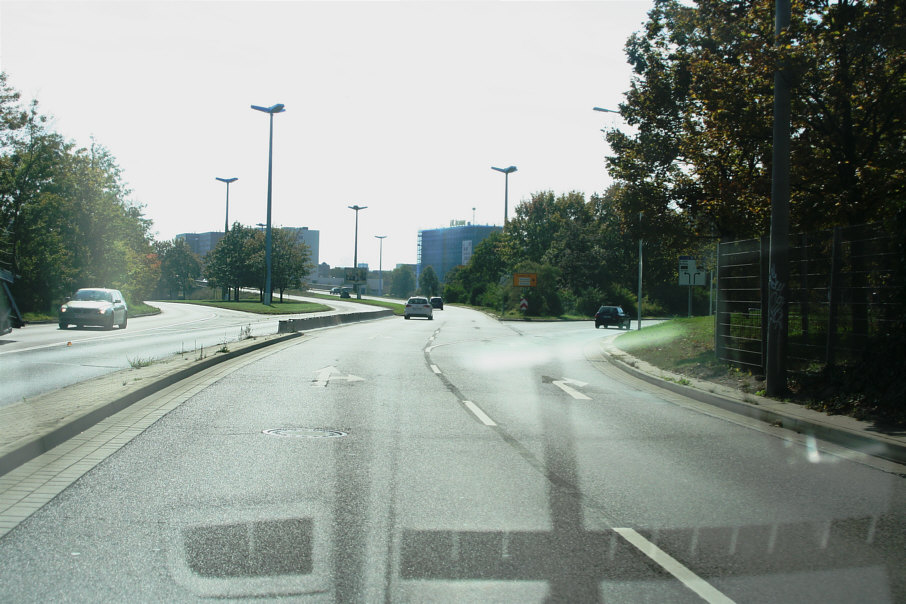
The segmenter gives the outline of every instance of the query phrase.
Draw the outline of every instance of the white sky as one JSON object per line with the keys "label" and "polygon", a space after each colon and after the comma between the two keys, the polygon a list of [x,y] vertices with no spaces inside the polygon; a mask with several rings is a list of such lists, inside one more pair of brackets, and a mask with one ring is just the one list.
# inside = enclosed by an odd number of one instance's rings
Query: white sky
{"label": "white sky", "polygon": [[509,179],[509,214],[521,200],[540,190],[603,192],[610,183],[603,164],[608,149],[600,129],[618,125],[619,116],[592,111],[593,106],[616,108],[629,86],[630,72],[622,49],[630,33],[640,30],[652,3],[648,0],[580,2],[380,2],[206,1],[20,2],[4,0],[0,4],[0,66],[26,102],[36,97],[42,113],[54,117],[53,130],[85,147],[93,137],[113,153],[136,202],[144,205],[159,240],[181,233],[223,230],[226,186],[214,177],[239,177],[230,187],[230,221],[251,225],[266,220],[268,116],[249,107],[284,103],[287,111],[274,117],[273,225],[306,226],[320,231],[320,261],[336,266],[352,265],[355,214],[347,205],[368,206],[359,213],[359,261],[378,268],[379,235],[384,235],[383,268],[416,261],[417,230],[448,226],[451,220],[473,220],[479,224],[503,224],[504,176],[490,167],[518,166]]}

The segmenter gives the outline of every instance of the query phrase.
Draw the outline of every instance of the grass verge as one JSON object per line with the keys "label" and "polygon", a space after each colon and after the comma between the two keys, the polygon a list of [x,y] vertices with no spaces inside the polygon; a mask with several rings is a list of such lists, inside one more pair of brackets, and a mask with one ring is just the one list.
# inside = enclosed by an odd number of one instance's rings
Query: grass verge
{"label": "grass verge", "polygon": [[219,308],[259,314],[275,315],[292,314],[302,314],[306,313],[328,311],[330,307],[315,302],[291,301],[278,302],[274,300],[271,306],[267,306],[256,300],[227,301],[226,300],[167,300],[173,302],[209,306]]}
{"label": "grass verge", "polygon": [[402,316],[405,310],[404,305],[397,303],[384,300],[370,299],[344,298],[342,299],[335,295],[317,293],[310,291],[293,291],[289,294],[332,301],[337,300],[345,302],[351,302],[365,305],[386,308],[393,310],[396,315]]}
{"label": "grass verge", "polygon": [[759,393],[764,387],[762,378],[731,367],[716,358],[714,347],[714,317],[704,317],[679,318],[654,325],[641,330],[629,331],[619,336],[615,341],[616,346],[635,357],[662,369],[690,377],[714,382],[739,389],[744,393]]}

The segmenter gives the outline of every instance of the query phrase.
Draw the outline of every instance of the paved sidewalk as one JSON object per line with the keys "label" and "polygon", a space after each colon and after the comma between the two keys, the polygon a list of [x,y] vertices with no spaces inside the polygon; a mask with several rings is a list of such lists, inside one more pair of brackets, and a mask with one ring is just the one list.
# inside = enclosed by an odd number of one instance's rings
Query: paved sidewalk
{"label": "paved sidewalk", "polygon": [[831,415],[799,405],[741,392],[735,389],[712,382],[692,378],[658,368],[630,355],[616,346],[611,339],[601,341],[601,351],[609,361],[624,371],[642,380],[701,402],[780,427],[823,440],[876,457],[906,465],[906,431],[890,432],[882,431],[871,423],[840,415]]}

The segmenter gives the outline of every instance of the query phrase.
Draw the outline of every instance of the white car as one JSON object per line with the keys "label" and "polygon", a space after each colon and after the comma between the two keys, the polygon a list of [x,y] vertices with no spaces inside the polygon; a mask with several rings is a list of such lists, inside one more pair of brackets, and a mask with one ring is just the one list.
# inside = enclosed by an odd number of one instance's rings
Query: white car
{"label": "white car", "polygon": [[433,320],[433,308],[428,299],[424,297],[410,297],[405,305],[404,318],[408,320],[413,316],[420,316],[425,317],[430,320]]}
{"label": "white car", "polygon": [[127,305],[120,290],[99,288],[85,288],[79,290],[65,303],[61,306],[59,314],[59,329],[67,329],[70,324],[75,324],[77,328],[86,325],[99,325],[109,330],[118,325],[120,329],[125,329],[127,325],[128,311]]}

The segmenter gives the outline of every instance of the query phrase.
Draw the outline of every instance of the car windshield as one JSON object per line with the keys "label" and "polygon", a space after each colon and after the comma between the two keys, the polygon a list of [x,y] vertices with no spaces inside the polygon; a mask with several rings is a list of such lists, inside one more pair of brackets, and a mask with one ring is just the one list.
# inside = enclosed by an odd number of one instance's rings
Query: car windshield
{"label": "car windshield", "polygon": [[112,302],[113,300],[111,292],[100,290],[79,290],[73,296],[72,300],[77,301],[95,301]]}
{"label": "car windshield", "polygon": [[317,1],[313,0],[0,0],[0,604],[73,602],[420,603],[903,603],[906,598],[906,0]]}

